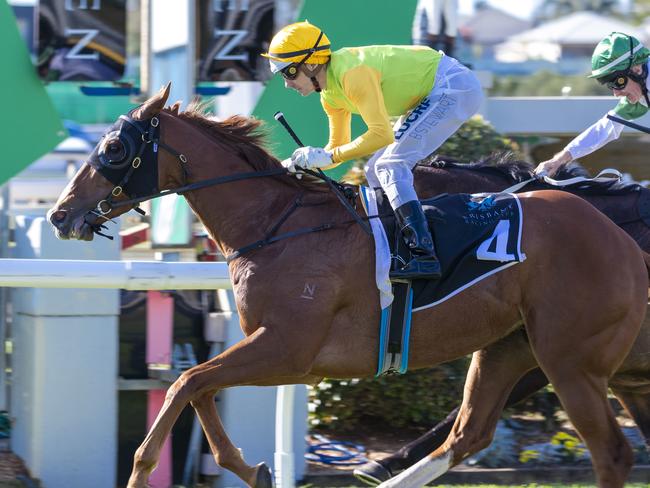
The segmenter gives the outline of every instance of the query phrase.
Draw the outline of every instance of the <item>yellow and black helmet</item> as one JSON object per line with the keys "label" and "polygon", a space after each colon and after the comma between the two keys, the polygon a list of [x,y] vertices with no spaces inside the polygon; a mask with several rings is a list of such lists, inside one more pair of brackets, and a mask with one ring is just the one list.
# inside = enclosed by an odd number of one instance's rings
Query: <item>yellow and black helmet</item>
{"label": "yellow and black helmet", "polygon": [[280,30],[272,39],[268,52],[261,55],[269,59],[272,72],[276,73],[286,68],[292,64],[301,65],[305,63],[314,64],[327,64],[331,55],[331,46],[328,37],[317,27],[307,21],[303,21],[289,25]]}

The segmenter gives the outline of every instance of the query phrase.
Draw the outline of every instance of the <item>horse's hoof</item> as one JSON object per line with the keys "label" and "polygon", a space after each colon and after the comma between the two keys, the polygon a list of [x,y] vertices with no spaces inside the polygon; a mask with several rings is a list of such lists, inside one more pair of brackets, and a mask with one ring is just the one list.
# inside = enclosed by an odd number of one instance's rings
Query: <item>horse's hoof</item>
{"label": "horse's hoof", "polygon": [[363,482],[370,485],[374,486],[378,485],[392,477],[392,473],[385,467],[377,461],[372,460],[367,463],[353,470],[354,476]]}
{"label": "horse's hoof", "polygon": [[274,488],[273,479],[273,475],[271,470],[266,464],[262,462],[257,465],[257,473],[255,483],[253,488]]}

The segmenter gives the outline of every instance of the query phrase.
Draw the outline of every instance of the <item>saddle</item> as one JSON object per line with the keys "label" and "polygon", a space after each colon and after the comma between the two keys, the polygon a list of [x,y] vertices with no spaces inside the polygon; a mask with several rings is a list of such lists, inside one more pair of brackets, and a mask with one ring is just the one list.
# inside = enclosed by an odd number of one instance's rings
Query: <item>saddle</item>
{"label": "saddle", "polygon": [[[516,196],[508,194],[444,194],[421,202],[435,243],[442,270],[442,277],[438,280],[391,281],[392,303],[382,310],[380,329],[380,352],[377,375],[392,372],[405,373],[408,367],[408,346],[412,313],[437,305],[485,278],[526,258],[520,248],[521,238],[521,208]],[[401,266],[410,259],[409,249],[404,241],[392,210],[383,192],[379,189],[373,193],[363,192],[374,199],[389,248],[390,269]],[[377,265],[380,269],[382,256],[377,255]],[[375,240],[383,237],[375,235]]]}

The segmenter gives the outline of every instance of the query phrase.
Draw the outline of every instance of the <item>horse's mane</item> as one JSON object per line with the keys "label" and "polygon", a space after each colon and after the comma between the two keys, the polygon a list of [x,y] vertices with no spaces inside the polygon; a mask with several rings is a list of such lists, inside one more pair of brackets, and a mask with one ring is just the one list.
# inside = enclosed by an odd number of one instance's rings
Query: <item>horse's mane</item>
{"label": "horse's mane", "polygon": [[280,167],[278,160],[269,153],[264,147],[267,134],[262,125],[263,121],[255,118],[239,115],[235,115],[221,121],[210,117],[206,112],[206,105],[198,102],[192,102],[185,111],[180,112],[171,107],[166,110],[181,119],[191,123],[205,131],[240,155],[257,171],[273,168]]}
{"label": "horse's mane", "polygon": [[[453,168],[490,173],[499,175],[506,178],[513,183],[517,183],[529,179],[533,176],[533,171],[534,167],[531,163],[517,159],[515,154],[510,151],[503,151],[491,155],[479,161],[471,162],[463,162],[455,158],[438,155],[428,160],[422,162],[423,165],[441,169],[448,168]],[[578,176],[591,177],[590,173],[577,161],[574,161],[562,167],[554,177],[557,179],[566,179]]]}

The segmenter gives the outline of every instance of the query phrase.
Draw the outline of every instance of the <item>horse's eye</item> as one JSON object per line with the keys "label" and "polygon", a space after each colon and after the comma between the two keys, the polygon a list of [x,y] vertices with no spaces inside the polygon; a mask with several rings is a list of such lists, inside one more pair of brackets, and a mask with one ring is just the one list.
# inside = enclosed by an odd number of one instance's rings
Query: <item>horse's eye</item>
{"label": "horse's eye", "polygon": [[127,155],[127,152],[124,143],[118,138],[111,138],[106,140],[103,144],[101,151],[102,152],[106,162],[119,162],[125,159]]}
{"label": "horse's eye", "polygon": [[124,147],[120,140],[113,140],[108,143],[106,150],[107,155],[112,159],[110,160],[116,160],[120,156],[124,155]]}

